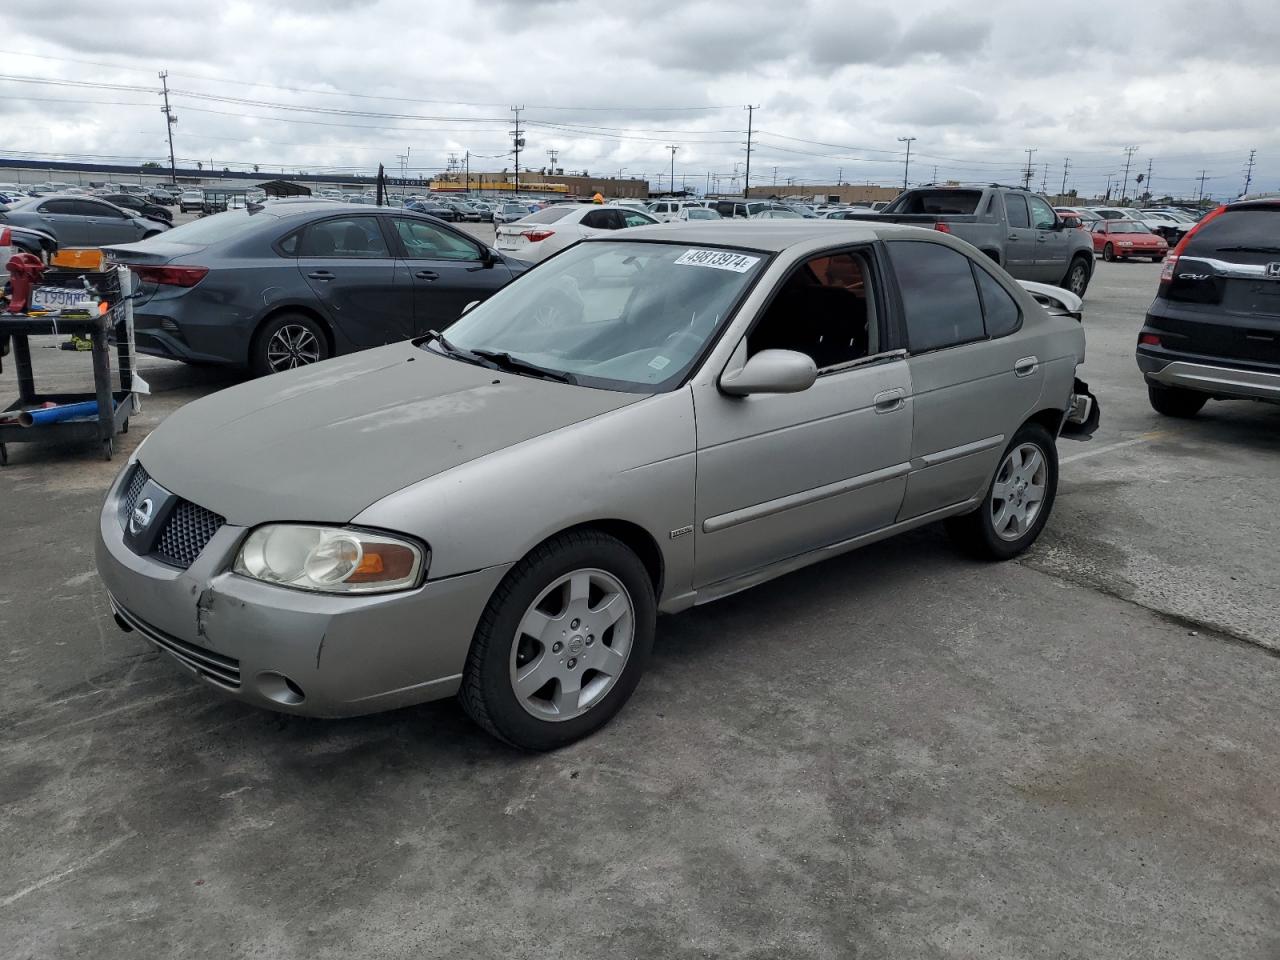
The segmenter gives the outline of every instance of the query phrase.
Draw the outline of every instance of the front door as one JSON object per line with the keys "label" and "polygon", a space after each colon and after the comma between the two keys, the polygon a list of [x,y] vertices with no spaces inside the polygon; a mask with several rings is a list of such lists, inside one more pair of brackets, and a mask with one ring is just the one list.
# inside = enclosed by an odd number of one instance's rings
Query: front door
{"label": "front door", "polygon": [[1036,233],[1037,259],[1036,280],[1052,284],[1060,283],[1066,275],[1068,263],[1069,241],[1068,232],[1059,226],[1057,215],[1047,202],[1036,196],[1028,196],[1032,226]]}
{"label": "front door", "polygon": [[357,347],[377,346],[414,336],[414,287],[407,264],[394,257],[377,217],[372,215],[353,215],[324,220],[308,225],[299,241],[297,266],[326,315],[344,337]]}
{"label": "front door", "polygon": [[89,244],[89,224],[87,218],[76,213],[77,201],[69,198],[44,200],[38,207],[37,213],[45,230],[53,235],[61,246],[85,246]]}
{"label": "front door", "polygon": [[1030,212],[1027,195],[1019,193],[1005,193],[1004,198],[1008,223],[1008,232],[1005,243],[1005,261],[1003,265],[1012,276],[1019,279],[1038,280],[1038,267],[1037,234],[1031,225]]}
{"label": "front door", "polygon": [[907,337],[914,417],[910,454],[911,468],[899,520],[906,520],[969,500],[982,492],[1013,432],[1033,410],[1042,390],[1043,369],[1030,333],[1023,331],[1019,306],[1000,280],[982,264],[941,243],[911,240],[886,243],[900,292]]}
{"label": "front door", "polygon": [[705,587],[792,557],[889,526],[897,514],[905,488],[912,419],[910,372],[900,352],[884,351],[883,299],[873,287],[873,255],[866,249],[812,258],[792,272],[729,362],[733,369],[761,350],[784,349],[809,354],[821,372],[812,387],[800,393],[730,397],[713,384],[694,386],[697,443],[696,520],[696,586]]}
{"label": "front door", "polygon": [[399,215],[390,218],[401,247],[401,254],[412,279],[414,292],[414,325],[416,334],[421,335],[431,330],[443,330],[457,320],[468,303],[485,299],[510,280],[510,271],[504,263],[492,261],[475,241],[423,219]]}

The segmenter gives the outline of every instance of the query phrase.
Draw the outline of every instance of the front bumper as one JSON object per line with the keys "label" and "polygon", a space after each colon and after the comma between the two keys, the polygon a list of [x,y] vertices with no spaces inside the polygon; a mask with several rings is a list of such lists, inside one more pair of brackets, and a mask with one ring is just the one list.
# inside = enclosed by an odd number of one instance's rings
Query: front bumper
{"label": "front bumper", "polygon": [[465,660],[479,616],[509,564],[423,584],[418,590],[373,596],[334,596],[281,588],[230,573],[231,563],[247,528],[226,524],[220,528],[190,567],[184,570],[133,552],[125,545],[119,505],[128,467],[111,487],[101,512],[96,547],[98,569],[120,624],[138,632],[208,686],[255,706],[302,715],[333,717],[367,714],[449,696],[458,689]]}
{"label": "front bumper", "polygon": [[1254,399],[1280,403],[1280,371],[1272,372],[1237,368],[1187,360],[1171,360],[1165,357],[1157,357],[1139,350],[1137,357],[1138,365],[1149,382],[1204,393],[1220,398]]}

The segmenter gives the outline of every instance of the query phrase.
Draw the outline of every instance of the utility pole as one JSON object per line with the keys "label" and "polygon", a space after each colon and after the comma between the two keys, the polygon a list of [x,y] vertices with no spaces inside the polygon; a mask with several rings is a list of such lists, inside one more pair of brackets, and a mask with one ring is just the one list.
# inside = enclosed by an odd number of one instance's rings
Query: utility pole
{"label": "utility pole", "polygon": [[1032,155],[1037,152],[1037,148],[1026,148],[1027,160],[1026,168],[1024,171],[1024,188],[1029,190],[1031,179],[1034,173],[1032,165]]}
{"label": "utility pole", "polygon": [[777,184],[778,166],[777,168],[776,164],[773,168],[773,174],[772,185],[776,188]]}
{"label": "utility pole", "polygon": [[164,105],[162,109],[166,116],[166,120],[169,148],[171,176],[171,183],[176,187],[176,167],[173,142],[173,126],[178,120],[170,108],[167,87],[167,71],[159,71],[159,77],[162,81],[163,89]]}
{"label": "utility pole", "polygon": [[1252,172],[1255,165],[1256,149],[1251,149],[1246,168],[1246,177],[1243,190],[1242,195],[1247,195],[1252,178]]}
{"label": "utility pole", "polygon": [[753,119],[754,110],[759,109],[759,105],[748,105],[744,108],[748,111],[748,125],[746,149],[746,165],[745,170],[743,195],[744,199],[749,197],[750,175],[750,166],[752,143]]}
{"label": "utility pole", "polygon": [[935,163],[933,166],[933,171],[932,182],[937,185],[938,179],[938,167]]}
{"label": "utility pole", "polygon": [[711,194],[711,173],[709,170],[706,175],[706,187],[704,191],[704,196]]}
{"label": "utility pole", "polygon": [[470,196],[471,191],[469,161],[469,148],[465,153],[465,176],[464,191],[467,196]]}
{"label": "utility pole", "polygon": [[1047,192],[1047,179],[1049,168],[1049,164],[1044,162],[1043,167],[1041,190],[1042,195]]}
{"label": "utility pole", "polygon": [[675,155],[679,147],[676,145],[667,145],[667,149],[671,152],[671,168],[669,193],[674,194],[675,190],[674,171],[674,165]]}
{"label": "utility pole", "polygon": [[524,145],[524,141],[521,136],[520,125],[520,112],[525,108],[521,106],[514,106],[510,108],[515,118],[515,128],[512,133],[514,148],[514,164],[515,174],[513,196],[519,193],[519,177],[520,171],[519,160],[520,150]]}
{"label": "utility pole", "polygon": [[1207,175],[1207,171],[1202,169],[1199,174],[1199,192],[1197,202],[1197,208],[1199,208],[1203,202],[1204,192],[1204,183]]}
{"label": "utility pole", "polygon": [[1133,146],[1128,146],[1124,148],[1126,155],[1126,162],[1120,198],[1120,202],[1124,203],[1127,193],[1127,185],[1132,157],[1139,147],[1135,145]]}
{"label": "utility pole", "polygon": [[555,149],[549,149],[547,153],[550,165],[549,172],[554,175],[558,158],[559,151]]}
{"label": "utility pole", "polygon": [[906,149],[906,153],[904,165],[904,171],[903,190],[905,191],[908,187],[909,164],[911,145],[917,138],[913,136],[907,137],[897,137],[898,142],[904,142],[907,144]]}
{"label": "utility pole", "polygon": [[838,170],[837,180],[836,185],[840,186],[843,180],[843,169],[841,166]]}
{"label": "utility pole", "polygon": [[1149,198],[1153,198],[1153,194],[1151,188],[1151,184],[1153,164],[1153,160],[1149,158],[1147,171],[1145,177],[1145,184],[1144,189],[1145,195]]}
{"label": "utility pole", "polygon": [[1064,157],[1064,164],[1062,186],[1061,191],[1059,196],[1061,201],[1065,199],[1066,193],[1068,173],[1070,165],[1069,157]]}
{"label": "utility pole", "polygon": [[1115,174],[1109,173],[1107,176],[1107,184],[1106,191],[1104,195],[1104,201],[1109,202],[1110,200],[1111,186],[1112,180]]}

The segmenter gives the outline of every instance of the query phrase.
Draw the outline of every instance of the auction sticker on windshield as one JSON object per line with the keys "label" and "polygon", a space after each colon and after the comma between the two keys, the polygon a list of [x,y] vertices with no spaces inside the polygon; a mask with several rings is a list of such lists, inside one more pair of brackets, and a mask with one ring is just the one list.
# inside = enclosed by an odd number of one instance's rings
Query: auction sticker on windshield
{"label": "auction sticker on windshield", "polygon": [[747,272],[759,262],[760,258],[721,250],[701,249],[694,249],[686,252],[673,262],[677,265],[689,265],[707,267],[741,273]]}

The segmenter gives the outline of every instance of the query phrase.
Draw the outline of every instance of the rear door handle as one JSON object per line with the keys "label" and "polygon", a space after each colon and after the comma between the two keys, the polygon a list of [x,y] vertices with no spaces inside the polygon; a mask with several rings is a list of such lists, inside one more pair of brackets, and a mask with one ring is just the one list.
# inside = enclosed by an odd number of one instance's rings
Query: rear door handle
{"label": "rear door handle", "polygon": [[1014,372],[1017,377],[1025,377],[1030,376],[1038,370],[1039,364],[1038,358],[1034,356],[1030,356],[1018,360],[1014,366]]}
{"label": "rear door handle", "polygon": [[429,270],[422,270],[415,273],[414,276],[419,279],[433,281],[439,278],[439,274],[437,272]]}
{"label": "rear door handle", "polygon": [[901,389],[892,389],[876,394],[873,401],[876,414],[890,413],[901,409],[905,406],[905,391]]}
{"label": "rear door handle", "polygon": [[307,278],[326,281],[334,279],[335,275],[329,271],[325,270],[320,270],[308,273]]}

